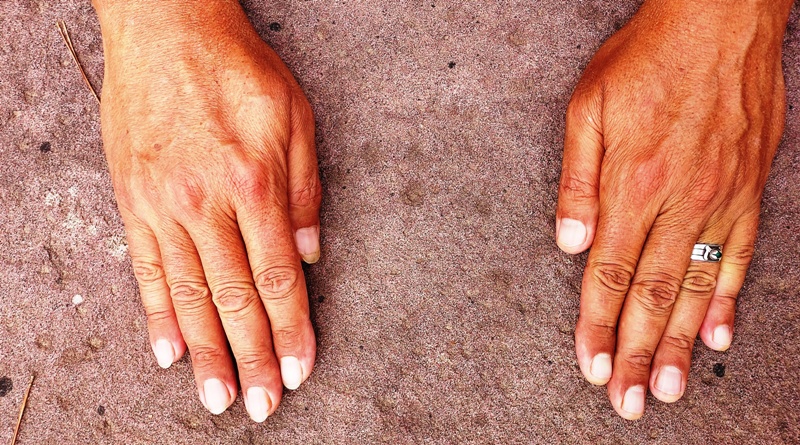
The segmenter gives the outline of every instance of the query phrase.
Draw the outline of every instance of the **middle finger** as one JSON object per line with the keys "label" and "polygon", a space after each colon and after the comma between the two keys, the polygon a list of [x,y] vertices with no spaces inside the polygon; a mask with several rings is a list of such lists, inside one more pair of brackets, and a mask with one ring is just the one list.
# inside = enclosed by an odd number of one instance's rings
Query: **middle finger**
{"label": "middle finger", "polygon": [[634,420],[643,415],[651,362],[653,355],[668,321],[688,267],[692,248],[700,233],[699,224],[693,225],[674,215],[665,214],[655,221],[641,255],[621,313],[618,328],[617,344],[612,377],[608,384],[609,397],[615,409],[623,418]]}
{"label": "middle finger", "polygon": [[197,246],[212,296],[236,361],[243,396],[247,410],[253,420],[263,422],[276,407],[281,398],[282,390],[279,366],[273,349],[268,318],[254,283],[246,251],[236,220],[221,212],[213,212],[190,223],[188,229]]}

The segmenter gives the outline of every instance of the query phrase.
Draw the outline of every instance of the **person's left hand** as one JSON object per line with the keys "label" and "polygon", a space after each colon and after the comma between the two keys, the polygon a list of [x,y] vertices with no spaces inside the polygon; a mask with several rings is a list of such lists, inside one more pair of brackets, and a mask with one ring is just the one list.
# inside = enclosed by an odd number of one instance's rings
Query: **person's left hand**
{"label": "person's left hand", "polygon": [[[642,417],[648,385],[655,398],[669,403],[680,399],[686,388],[693,346],[698,332],[707,346],[723,352],[731,345],[736,299],[752,256],[762,192],[783,127],[785,98],[780,56],[783,32],[791,3],[782,1],[786,8],[766,4],[761,12],[753,6],[731,7],[709,2],[651,2],[646,2],[630,23],[603,45],[585,71],[568,108],[564,156],[557,214],[557,243],[567,253],[580,253],[591,246],[582,285],[580,314],[575,333],[576,351],[581,371],[591,384],[608,384],[609,397],[616,411],[627,420]],[[725,244],[721,263],[689,261],[695,243]]]}

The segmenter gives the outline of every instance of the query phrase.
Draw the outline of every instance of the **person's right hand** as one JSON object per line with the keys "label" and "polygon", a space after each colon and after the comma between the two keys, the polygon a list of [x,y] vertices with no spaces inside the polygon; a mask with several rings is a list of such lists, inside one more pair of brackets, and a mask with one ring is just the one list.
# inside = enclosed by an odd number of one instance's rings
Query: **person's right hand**
{"label": "person's right hand", "polygon": [[[742,285],[753,253],[762,193],[783,129],[785,98],[781,58],[782,40],[792,0],[775,0],[770,2],[678,0],[646,0],[632,20],[601,47],[585,70],[568,107],[565,144],[557,214],[557,243],[567,253],[579,253],[591,247],[582,283],[580,313],[575,332],[575,346],[579,367],[589,383],[607,385],[608,397],[619,416],[633,420],[644,415],[647,388],[659,400],[669,403],[679,400],[686,390],[695,338],[699,335],[709,347],[723,352],[731,346],[736,297]],[[691,260],[695,243],[725,244],[721,262],[700,262]]]}
{"label": "person's right hand", "polygon": [[165,2],[94,0],[103,32],[106,69],[101,110],[103,140],[120,211],[128,233],[129,249],[147,318],[151,344],[160,366],[168,367],[189,349],[200,399],[211,413],[222,413],[235,399],[240,386],[250,417],[261,422],[279,406],[283,386],[294,390],[309,376],[315,361],[315,337],[309,317],[308,298],[300,258],[311,264],[319,258],[319,209],[321,193],[314,142],[314,122],[310,106],[292,75],[276,54],[259,38],[236,0]]}

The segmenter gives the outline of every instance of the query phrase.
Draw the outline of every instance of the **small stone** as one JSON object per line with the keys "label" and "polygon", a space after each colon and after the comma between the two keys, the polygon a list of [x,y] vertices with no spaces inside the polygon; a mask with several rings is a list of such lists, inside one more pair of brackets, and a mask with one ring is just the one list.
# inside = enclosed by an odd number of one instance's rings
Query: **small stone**
{"label": "small stone", "polygon": [[77,306],[81,305],[84,301],[83,295],[77,294],[74,297],[73,295],[72,301],[73,305]]}
{"label": "small stone", "polygon": [[103,405],[99,405],[97,409],[97,413],[101,416],[103,416],[105,413],[105,408]]}
{"label": "small stone", "polygon": [[269,24],[270,31],[277,32],[281,31],[282,27],[283,26],[279,23],[277,22],[273,22]]}
{"label": "small stone", "polygon": [[713,371],[716,376],[720,378],[725,377],[726,367],[723,363],[715,363],[713,367]]}
{"label": "small stone", "polygon": [[37,347],[38,348],[44,350],[48,350],[52,349],[52,341],[50,337],[46,336],[40,336],[36,338],[35,343]]}
{"label": "small stone", "polygon": [[29,104],[33,102],[39,95],[38,93],[32,90],[28,90],[24,92],[24,98],[25,102]]}
{"label": "small stone", "polygon": [[0,397],[3,397],[7,395],[13,388],[13,384],[12,380],[8,377],[4,376],[4,377],[0,378]]}
{"label": "small stone", "polygon": [[97,337],[91,337],[88,341],[88,343],[90,347],[93,351],[97,351],[101,349],[106,346],[106,342],[103,338]]}

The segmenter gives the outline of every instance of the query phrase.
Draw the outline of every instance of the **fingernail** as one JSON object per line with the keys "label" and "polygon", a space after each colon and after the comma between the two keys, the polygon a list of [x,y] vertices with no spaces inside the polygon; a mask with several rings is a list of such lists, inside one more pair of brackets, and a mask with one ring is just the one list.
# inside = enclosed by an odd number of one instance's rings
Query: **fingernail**
{"label": "fingernail", "polygon": [[580,221],[568,218],[563,218],[560,223],[558,234],[558,243],[565,247],[576,247],[585,243],[587,235],[587,231],[585,225]]}
{"label": "fingernail", "polygon": [[313,226],[299,229],[295,233],[295,237],[297,248],[303,259],[307,264],[312,264],[318,261],[320,256],[319,231],[319,226]]}
{"label": "fingernail", "polygon": [[665,366],[660,369],[654,386],[662,392],[669,395],[678,395],[681,393],[682,379],[682,372],[677,368],[673,366]]}
{"label": "fingernail", "polygon": [[300,362],[296,357],[288,356],[281,358],[280,364],[282,380],[285,387],[291,390],[297,389],[303,381],[303,374]]}
{"label": "fingernail", "polygon": [[165,369],[169,368],[174,362],[175,358],[175,352],[172,343],[165,339],[160,339],[155,342],[153,348],[154,354],[156,357],[159,366]]}
{"label": "fingernail", "polygon": [[732,337],[730,328],[726,325],[720,325],[713,330],[712,337],[712,342],[721,347],[727,349],[730,345],[732,341]]}
{"label": "fingernail", "polygon": [[627,390],[623,398],[621,409],[632,414],[642,414],[644,410],[645,396],[644,388],[642,386],[638,385],[632,387]]}
{"label": "fingernail", "polygon": [[230,394],[226,385],[218,379],[214,378],[205,381],[204,386],[204,391],[206,407],[211,413],[216,415],[220,414],[226,410],[230,404]]}
{"label": "fingernail", "polygon": [[612,363],[611,356],[606,353],[600,353],[595,356],[592,361],[590,367],[590,372],[592,376],[598,379],[609,379],[612,374]]}
{"label": "fingernail", "polygon": [[263,387],[252,387],[247,390],[246,403],[247,410],[252,420],[259,423],[263,422],[267,419],[270,407],[269,397],[266,391]]}

